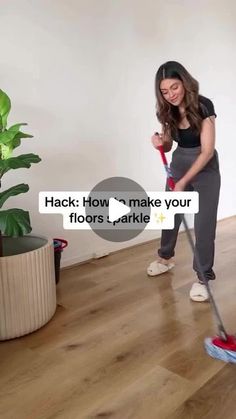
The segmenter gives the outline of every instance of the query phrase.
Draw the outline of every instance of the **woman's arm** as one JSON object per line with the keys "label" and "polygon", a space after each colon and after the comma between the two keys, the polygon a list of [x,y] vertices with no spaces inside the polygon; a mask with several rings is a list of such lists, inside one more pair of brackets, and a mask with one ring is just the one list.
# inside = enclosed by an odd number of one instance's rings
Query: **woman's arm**
{"label": "woman's arm", "polygon": [[193,163],[191,167],[186,173],[176,184],[175,191],[183,191],[188,183],[205,167],[209,160],[213,157],[215,148],[215,117],[211,116],[203,120],[202,124],[202,128],[200,136],[201,144],[201,152],[194,163]]}

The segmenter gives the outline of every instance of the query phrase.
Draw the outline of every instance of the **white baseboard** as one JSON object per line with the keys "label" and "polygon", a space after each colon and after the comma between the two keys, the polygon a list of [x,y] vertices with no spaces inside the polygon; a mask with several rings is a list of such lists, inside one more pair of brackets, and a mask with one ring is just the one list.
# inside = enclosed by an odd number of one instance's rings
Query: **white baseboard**
{"label": "white baseboard", "polygon": [[77,264],[84,263],[90,260],[108,256],[109,254],[123,249],[132,247],[136,245],[143,244],[149,241],[158,239],[160,236],[160,231],[148,231],[147,235],[143,237],[143,233],[135,239],[131,240],[132,241],[123,242],[119,245],[118,243],[108,243],[106,247],[98,248],[100,249],[95,249],[89,253],[83,253],[79,255],[72,258],[67,258],[62,256],[61,264],[61,268],[65,268]]}

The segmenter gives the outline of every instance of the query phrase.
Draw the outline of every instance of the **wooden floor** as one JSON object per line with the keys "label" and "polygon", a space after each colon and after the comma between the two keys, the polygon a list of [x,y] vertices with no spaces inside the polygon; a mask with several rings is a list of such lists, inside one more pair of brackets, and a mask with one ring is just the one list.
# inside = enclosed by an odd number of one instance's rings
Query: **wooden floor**
{"label": "wooden floor", "polygon": [[[146,274],[146,267],[153,258],[156,243],[150,243],[122,251],[104,258],[62,271],[58,291],[58,308],[53,320],[39,331],[25,337],[0,344],[0,419],[80,419],[85,418],[138,419],[184,419],[199,418],[210,419],[236,419],[236,365],[228,365],[211,358],[204,352],[203,343],[205,337],[214,334],[216,329],[208,303],[194,303],[189,300],[189,290],[195,278],[191,268],[192,258],[185,234],[180,234],[177,250],[177,265],[173,271],[160,277],[149,279]],[[218,278],[212,285],[221,313],[230,332],[236,332],[236,217],[218,223],[215,270]]]}

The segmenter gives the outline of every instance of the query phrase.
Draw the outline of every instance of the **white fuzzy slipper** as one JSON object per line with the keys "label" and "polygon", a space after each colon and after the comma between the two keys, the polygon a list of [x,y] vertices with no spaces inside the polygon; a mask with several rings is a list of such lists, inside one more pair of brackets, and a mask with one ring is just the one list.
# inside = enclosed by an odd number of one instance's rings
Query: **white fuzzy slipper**
{"label": "white fuzzy slipper", "polygon": [[198,282],[193,284],[191,289],[190,292],[190,299],[196,302],[203,302],[208,301],[209,297],[207,289],[205,285]]}
{"label": "white fuzzy slipper", "polygon": [[147,274],[150,276],[156,276],[164,273],[168,271],[174,267],[176,265],[172,262],[167,263],[169,264],[164,264],[157,261],[159,260],[155,260],[155,261],[151,263],[147,269]]}

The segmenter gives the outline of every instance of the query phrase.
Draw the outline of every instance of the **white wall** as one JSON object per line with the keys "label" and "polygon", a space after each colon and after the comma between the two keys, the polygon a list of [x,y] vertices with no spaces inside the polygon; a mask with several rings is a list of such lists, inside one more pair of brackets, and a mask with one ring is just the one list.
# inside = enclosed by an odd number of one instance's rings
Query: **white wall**
{"label": "white wall", "polygon": [[3,179],[3,187],[9,187],[16,183],[25,182],[30,183],[30,193],[9,200],[9,206],[18,206],[30,210],[34,233],[57,237],[63,237],[69,240],[69,248],[63,255],[63,264],[67,265],[84,259],[103,249],[113,250],[159,236],[161,232],[145,232],[133,241],[115,244],[102,240],[91,231],[63,231],[62,217],[58,215],[43,215],[38,213],[38,192],[42,190],[90,190],[96,183],[110,176],[127,176],[138,182],[147,190],[163,190],[164,173],[158,156],[150,145],[149,137],[158,127],[155,114],[154,78],[157,69],[164,61],[172,59],[182,62],[199,81],[202,93],[214,101],[217,114],[217,146],[220,156],[222,176],[222,188],[219,212],[219,219],[235,214],[236,198],[231,180],[234,175],[236,145],[234,123],[235,117],[234,100],[236,92],[234,67],[236,63],[235,40],[236,33],[235,16],[236,8],[234,0],[225,1],[165,0],[116,0],[49,0],[1,2],[0,29],[1,43],[0,66],[0,86],[11,98],[13,108],[9,122],[29,122],[28,131],[34,134],[35,140],[25,140],[23,147],[15,151],[38,153],[42,158],[42,163],[34,166],[29,170],[10,171]]}

